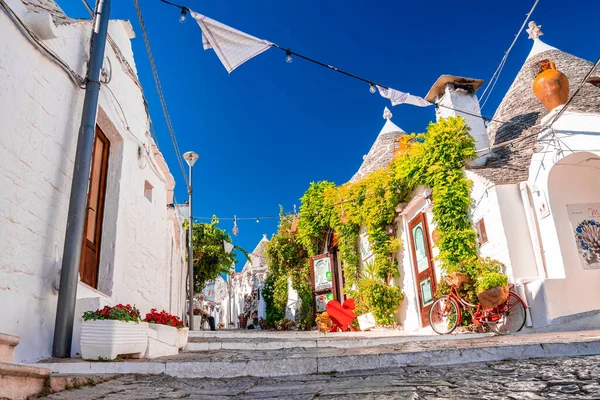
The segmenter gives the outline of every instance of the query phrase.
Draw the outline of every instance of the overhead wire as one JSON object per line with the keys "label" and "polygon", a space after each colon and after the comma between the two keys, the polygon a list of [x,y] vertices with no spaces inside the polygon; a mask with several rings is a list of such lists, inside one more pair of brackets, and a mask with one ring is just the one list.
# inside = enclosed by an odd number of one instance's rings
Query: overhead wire
{"label": "overhead wire", "polygon": [[187,187],[190,185],[188,177],[183,162],[183,157],[178,144],[177,140],[168,110],[165,97],[162,88],[158,74],[144,22],[141,9],[138,0],[134,0],[138,19],[142,32],[146,49],[151,67],[155,84],[159,97],[165,120],[171,139],[177,160]]}
{"label": "overhead wire", "polygon": [[[142,96],[145,109],[149,121],[151,137],[158,149],[158,141],[153,129],[153,127],[149,112],[147,101],[141,83],[132,67],[122,53],[119,47],[109,33],[107,33],[107,39],[117,59],[124,69],[127,75],[132,79],[134,83],[140,90]],[[116,102],[122,115],[118,115],[124,125],[126,130],[134,139],[143,150],[145,156],[149,163],[151,168],[158,178],[164,183],[166,182],[154,164],[154,162],[150,156],[150,153],[145,143],[141,142],[135,134],[131,131],[126,114],[119,100],[109,85],[112,77],[112,65],[109,57],[105,57],[110,66],[110,72],[109,79],[102,83]],[[81,0],[88,12],[93,18],[94,12],[87,0]]]}
{"label": "overhead wire", "polygon": [[[520,36],[523,30],[536,7],[539,1],[540,0],[536,0],[531,9],[526,15],[526,17],[518,32],[515,36],[511,44],[508,49],[505,53],[499,65],[494,73],[488,82],[481,96],[480,102],[483,102],[481,108],[482,110],[489,99],[492,92],[498,80],[509,54]],[[485,96],[487,91],[487,97]]]}
{"label": "overhead wire", "polygon": [[[304,55],[282,46],[272,43],[271,46],[280,50],[288,54],[293,55],[320,66],[368,84],[381,87],[385,89],[390,89],[390,87],[370,79],[365,78],[338,68],[334,66]],[[512,125],[527,129],[531,128],[531,125],[516,121],[503,121],[478,114],[433,102],[429,102],[433,105],[454,111],[460,113],[482,119],[486,122],[494,122],[503,125]],[[159,0],[168,5],[173,6],[182,10],[189,10],[188,7],[170,2],[166,0]],[[497,147],[499,147],[504,144],[498,144]]]}

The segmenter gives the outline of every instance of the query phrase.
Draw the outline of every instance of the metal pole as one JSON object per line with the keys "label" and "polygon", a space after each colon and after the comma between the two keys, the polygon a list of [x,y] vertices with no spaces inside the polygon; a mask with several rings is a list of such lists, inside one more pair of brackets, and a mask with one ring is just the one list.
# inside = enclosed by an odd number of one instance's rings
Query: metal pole
{"label": "metal pole", "polygon": [[87,202],[87,195],[91,165],[92,150],[94,138],[100,85],[100,74],[104,56],[110,10],[110,0],[98,0],[93,23],[93,30],[91,36],[90,57],[86,80],[86,90],[82,115],[77,144],[69,206],[62,264],[53,343],[53,356],[63,358],[70,357],[80,262]]}
{"label": "metal pole", "polygon": [[192,208],[192,165],[189,165],[189,179],[188,192],[189,214],[189,221],[188,244],[188,270],[189,292],[188,296],[189,302],[189,329],[190,331],[194,330],[193,321],[193,314],[194,306],[193,302],[194,288],[193,263],[193,231]]}
{"label": "metal pole", "polygon": [[232,276],[230,273],[228,276],[228,286],[229,314],[229,326],[230,330],[234,325],[232,313],[233,312],[232,297],[232,284],[231,280]]}

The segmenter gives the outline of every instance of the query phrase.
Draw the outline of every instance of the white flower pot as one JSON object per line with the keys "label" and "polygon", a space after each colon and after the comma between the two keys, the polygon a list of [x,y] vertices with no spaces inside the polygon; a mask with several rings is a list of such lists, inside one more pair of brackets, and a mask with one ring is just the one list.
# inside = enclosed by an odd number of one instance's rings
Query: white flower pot
{"label": "white flower pot", "polygon": [[106,359],[110,360],[115,359],[117,355],[132,354],[141,356],[145,353],[148,341],[148,324],[144,322],[139,323],[110,320],[97,320],[95,321],[85,321],[82,323],[81,340],[81,353],[83,359],[91,360]]}
{"label": "white flower pot", "polygon": [[193,317],[193,324],[194,330],[199,330],[202,328],[201,325],[202,316],[200,315],[196,315],[194,316]]}
{"label": "white flower pot", "polygon": [[162,342],[171,346],[177,346],[178,340],[178,332],[177,328],[171,326],[153,323],[149,323],[148,325],[150,329],[156,331],[156,339]]}
{"label": "white flower pot", "polygon": [[185,328],[178,329],[178,343],[177,347],[182,350],[187,345],[189,333],[189,328],[185,327]]}

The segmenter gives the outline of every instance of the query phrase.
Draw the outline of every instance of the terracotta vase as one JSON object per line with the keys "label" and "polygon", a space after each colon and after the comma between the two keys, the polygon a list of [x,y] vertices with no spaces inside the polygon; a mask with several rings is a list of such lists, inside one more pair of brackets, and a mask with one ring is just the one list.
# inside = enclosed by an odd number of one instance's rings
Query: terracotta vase
{"label": "terracotta vase", "polygon": [[566,103],[569,97],[569,81],[565,74],[557,70],[555,63],[547,60],[540,62],[541,71],[534,80],[533,89],[535,95],[542,104],[550,110]]}

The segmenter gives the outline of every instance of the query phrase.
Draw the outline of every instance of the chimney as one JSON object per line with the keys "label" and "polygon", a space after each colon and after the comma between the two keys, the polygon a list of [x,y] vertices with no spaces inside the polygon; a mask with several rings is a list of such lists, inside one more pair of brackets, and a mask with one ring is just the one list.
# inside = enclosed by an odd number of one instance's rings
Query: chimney
{"label": "chimney", "polygon": [[468,164],[474,167],[479,167],[484,166],[490,155],[485,153],[490,146],[488,134],[482,117],[476,92],[484,82],[483,80],[446,75],[442,75],[434,84],[427,95],[426,100],[436,103],[436,119],[458,116],[464,118],[470,129],[470,133],[475,140],[475,148],[482,151],[477,153],[477,158]]}

